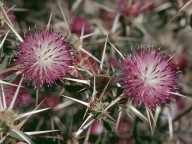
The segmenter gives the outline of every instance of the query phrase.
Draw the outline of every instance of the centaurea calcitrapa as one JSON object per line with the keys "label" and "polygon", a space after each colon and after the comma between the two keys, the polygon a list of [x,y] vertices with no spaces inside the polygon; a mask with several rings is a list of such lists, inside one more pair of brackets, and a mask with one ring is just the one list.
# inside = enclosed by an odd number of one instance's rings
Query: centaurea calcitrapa
{"label": "centaurea calcitrapa", "polygon": [[43,30],[37,31],[33,34],[28,33],[25,37],[24,41],[19,43],[19,50],[17,54],[16,53],[17,58],[17,62],[22,65],[20,69],[25,78],[29,79],[34,83],[39,86],[46,84],[50,85],[55,82],[55,80],[59,79],[61,80],[63,76],[67,73],[71,64],[71,56],[70,52],[68,48],[68,44],[59,33],[52,30],[45,29]]}
{"label": "centaurea calcitrapa", "polygon": [[[0,78],[1,80],[7,82],[5,81],[10,82],[9,84],[5,84],[1,86],[2,88],[0,90],[0,96],[1,100],[3,97],[3,93],[5,97],[5,102],[7,107],[9,106],[13,98],[15,91],[16,93],[17,86],[19,83],[20,78],[21,80],[21,75],[19,75],[15,77],[14,75],[16,75],[16,71],[11,71],[9,72],[5,72],[7,73],[0,74]],[[28,89],[25,85],[22,84],[22,86],[19,91],[18,94],[17,98],[14,104],[14,108],[18,108],[25,105],[30,103],[31,99],[31,95]]]}
{"label": "centaurea calcitrapa", "polygon": [[[15,86],[15,92],[10,93],[1,83],[1,89],[0,93],[1,97],[0,98],[0,143],[10,143],[25,142],[30,144],[33,143],[30,137],[31,133],[23,132],[23,128],[24,124],[25,124],[30,116],[36,113],[38,113],[49,109],[50,108],[46,108],[37,110],[37,109],[39,106],[34,109],[34,110],[24,113],[22,113],[18,112],[18,109],[15,109],[14,105],[17,103],[17,99],[19,99],[21,93],[20,93],[22,81],[23,81],[23,75],[19,81],[18,85]],[[35,134],[51,132],[55,131],[56,130],[52,130],[50,131],[38,131],[34,132]],[[13,94],[11,101],[6,97],[9,95],[12,94]],[[10,103],[8,106],[7,103]],[[10,89],[9,89],[10,91],[12,90]]]}
{"label": "centaurea calcitrapa", "polygon": [[[19,108],[17,107],[23,106],[29,104],[30,100],[31,100],[31,96],[28,89],[23,85],[20,89],[19,93],[18,91],[18,96],[14,104],[14,108]],[[4,97],[1,95],[4,93],[6,101],[6,105],[9,106],[13,98],[15,92],[17,88],[17,86],[9,85],[4,85],[3,88],[3,93],[1,88],[0,93],[0,98]],[[14,80],[13,83],[14,84],[16,85],[18,81],[19,80]]]}
{"label": "centaurea calcitrapa", "polygon": [[124,94],[129,98],[132,100],[139,106],[143,103],[147,108],[151,109],[155,108],[158,104],[164,103],[168,100],[173,100],[173,99],[170,95],[170,93],[174,91],[174,90],[177,86],[176,81],[177,75],[177,71],[174,67],[171,61],[171,58],[167,56],[163,53],[159,51],[154,51],[153,48],[149,47],[146,48],[142,47],[136,53],[132,53],[130,56],[128,56],[121,62],[123,71],[124,73],[121,78],[120,83],[121,85],[124,89]]}

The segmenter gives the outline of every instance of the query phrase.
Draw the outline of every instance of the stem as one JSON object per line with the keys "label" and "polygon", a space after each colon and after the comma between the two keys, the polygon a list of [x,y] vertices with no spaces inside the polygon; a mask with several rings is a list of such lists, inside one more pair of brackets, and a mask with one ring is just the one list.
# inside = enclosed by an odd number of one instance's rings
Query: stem
{"label": "stem", "polygon": [[123,98],[124,94],[121,95],[111,102],[104,111],[108,111],[107,110],[114,105]]}
{"label": "stem", "polygon": [[94,119],[93,119],[85,125],[79,130],[76,132],[75,131],[75,136],[79,136],[82,132],[94,122]]}
{"label": "stem", "polygon": [[126,36],[126,24],[125,19],[122,15],[120,18],[121,27],[123,28],[122,36]]}
{"label": "stem", "polygon": [[134,139],[135,137],[135,142],[136,144],[139,143],[138,138],[137,130],[137,126],[139,118],[137,117],[136,117],[134,125],[133,134]]}
{"label": "stem", "polygon": [[39,93],[39,86],[37,86],[36,93],[36,107],[38,105]]}

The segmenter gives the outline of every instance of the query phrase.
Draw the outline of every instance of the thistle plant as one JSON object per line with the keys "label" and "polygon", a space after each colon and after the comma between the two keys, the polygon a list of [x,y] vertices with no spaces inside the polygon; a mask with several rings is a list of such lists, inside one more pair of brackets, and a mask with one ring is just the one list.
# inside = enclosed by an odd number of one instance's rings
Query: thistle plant
{"label": "thistle plant", "polygon": [[18,60],[18,64],[21,64],[21,70],[25,77],[28,78],[37,85],[41,85],[46,84],[50,85],[51,84],[57,79],[59,79],[68,72],[68,68],[71,64],[71,56],[69,51],[67,47],[68,47],[67,42],[64,41],[60,35],[52,30],[42,30],[40,31],[35,32],[34,37],[30,34],[26,35],[24,42],[19,43],[19,51],[16,56],[17,56]]}
{"label": "thistle plant", "polygon": [[171,100],[170,92],[173,92],[176,87],[176,81],[177,73],[169,57],[166,57],[164,53],[161,53],[157,51],[153,51],[152,48],[146,48],[146,51],[144,47],[143,47],[139,49],[137,53],[127,57],[123,60],[122,61],[122,66],[124,73],[122,76],[120,83],[124,89],[124,93],[131,99],[136,102],[139,107],[143,102],[145,106],[149,108],[153,108],[157,105],[161,103],[166,103],[167,99]]}
{"label": "thistle plant", "polygon": [[42,143],[59,144],[63,143],[72,144],[137,144],[144,143],[148,144],[191,143],[191,100],[191,36],[190,32],[191,20],[191,8],[192,0],[187,1],[181,0],[174,1],[164,0],[157,1],[149,0],[114,0],[108,1],[90,0],[42,1],[37,3],[33,1],[22,1],[0,1],[0,20],[1,24],[0,31],[1,38],[0,45],[0,143],[8,143],[19,144],[24,143],[35,144]]}
{"label": "thistle plant", "polygon": [[[18,102],[15,101],[24,94],[19,92],[23,78],[24,77],[22,77],[16,89],[15,93],[12,92],[12,98],[11,102],[9,101],[10,99],[10,93],[6,90],[5,92],[2,83],[1,86],[1,97],[0,101],[1,107],[0,114],[1,116],[0,121],[1,131],[0,129],[1,137],[1,143],[15,143],[24,141],[25,142],[30,144],[33,143],[30,138],[30,137],[28,136],[33,135],[33,133],[26,134],[28,133],[22,131],[23,126],[27,121],[31,115],[48,109],[50,108],[47,108],[39,110],[35,109],[32,111],[24,113],[16,113],[16,109],[14,109],[14,105],[18,103]],[[42,133],[53,132],[51,131],[44,131],[37,132],[37,130],[34,134]],[[21,104],[21,101],[19,101],[19,104]],[[10,103],[10,104],[7,105],[7,103]],[[24,95],[26,96],[28,96],[29,95]],[[13,90],[11,89],[10,89],[11,91]]]}
{"label": "thistle plant", "polygon": [[[19,78],[15,78],[15,79],[10,85],[8,84],[3,86],[2,84],[1,94],[0,94],[2,99],[4,93],[4,97],[6,97],[6,101],[5,101],[7,106],[9,106],[10,105],[13,98],[15,92],[17,88],[17,86],[19,83]],[[31,99],[31,96],[29,91],[23,84],[18,93],[18,96],[14,104],[14,107],[18,107],[23,106],[29,103]],[[1,77],[2,80],[6,80],[7,77],[11,75],[5,74]]]}

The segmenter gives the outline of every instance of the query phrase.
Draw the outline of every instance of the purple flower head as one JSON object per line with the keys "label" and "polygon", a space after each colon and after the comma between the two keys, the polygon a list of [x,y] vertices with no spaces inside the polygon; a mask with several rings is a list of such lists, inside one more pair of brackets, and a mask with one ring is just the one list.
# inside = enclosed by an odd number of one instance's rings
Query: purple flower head
{"label": "purple flower head", "polygon": [[26,78],[30,79],[32,82],[38,85],[48,84],[52,84],[56,79],[60,79],[67,73],[69,68],[67,67],[71,65],[71,57],[70,52],[68,49],[68,43],[63,40],[62,36],[58,33],[52,30],[48,30],[46,29],[44,30],[38,31],[33,34],[35,35],[29,34],[27,34],[24,39],[24,42],[19,43],[19,52],[16,54],[18,63],[22,65],[20,69]]}
{"label": "purple flower head", "polygon": [[150,108],[154,108],[157,104],[161,103],[165,103],[169,98],[171,100],[170,92],[172,92],[176,86],[176,82],[175,82],[177,75],[177,73],[173,66],[172,62],[169,59],[169,57],[165,56],[164,53],[158,52],[160,51],[155,51],[154,52],[152,48],[147,48],[145,52],[143,46],[137,53],[133,53],[129,56],[128,56],[122,61],[122,65],[124,73],[121,78],[120,83],[124,89],[124,94],[128,95],[128,97],[134,101],[139,107],[143,102],[146,107]]}

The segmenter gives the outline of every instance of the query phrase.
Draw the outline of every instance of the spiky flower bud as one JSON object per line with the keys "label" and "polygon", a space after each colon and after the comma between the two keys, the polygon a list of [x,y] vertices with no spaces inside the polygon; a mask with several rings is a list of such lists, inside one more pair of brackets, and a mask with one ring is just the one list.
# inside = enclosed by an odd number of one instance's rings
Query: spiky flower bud
{"label": "spiky flower bud", "polygon": [[53,83],[56,79],[60,79],[66,74],[68,70],[68,66],[72,65],[71,64],[71,57],[70,52],[68,49],[68,44],[59,33],[52,30],[50,30],[44,29],[46,30],[36,31],[33,36],[32,34],[27,34],[25,37],[24,42],[20,42],[19,47],[19,52],[16,54],[18,63],[22,65],[20,69],[24,76],[29,79],[33,82],[38,85],[48,84],[49,85]]}
{"label": "spiky flower bud", "polygon": [[99,136],[103,131],[103,125],[101,121],[97,119],[92,123],[91,128],[90,134],[92,135]]}
{"label": "spiky flower bud", "polygon": [[[77,67],[79,67],[84,70],[90,73],[95,73],[97,70],[97,65],[95,60],[91,57],[85,53],[76,51],[74,51],[73,56],[74,56],[73,59],[73,65]],[[74,69],[70,71],[70,73],[72,76],[82,78],[82,77],[79,72],[75,69]]]}
{"label": "spiky flower bud", "polygon": [[84,28],[84,34],[88,34],[92,32],[91,26],[89,22],[86,18],[82,17],[74,17],[71,22],[71,31],[74,33],[81,34],[82,29]]}
{"label": "spiky flower bud", "polygon": [[[14,107],[18,107],[21,106],[26,105],[30,102],[31,98],[31,96],[28,90],[28,89],[23,86],[20,89],[19,94],[18,92],[18,96],[14,104]],[[6,105],[9,106],[11,102],[16,91],[17,87],[15,86],[13,86],[7,85],[3,87],[4,89],[3,93],[4,93],[6,101]],[[2,92],[0,89],[0,97],[2,97]]]}
{"label": "spiky flower bud", "polygon": [[143,102],[146,107],[150,108],[154,108],[157,104],[166,102],[166,100],[171,99],[170,92],[172,92],[176,86],[176,81],[175,83],[177,73],[173,66],[173,65],[169,57],[165,56],[165,54],[158,51],[153,51],[153,49],[148,47],[145,52],[143,46],[137,53],[133,53],[129,56],[126,57],[122,62],[122,66],[124,73],[122,78],[121,76],[121,80],[120,83],[124,89],[124,94],[128,96],[131,99],[136,102],[136,104],[140,106]]}
{"label": "spiky flower bud", "polygon": [[9,111],[8,109],[5,110],[0,112],[0,125],[1,129],[0,132],[5,132],[9,131],[11,125],[12,126],[14,122],[14,112],[13,111]]}
{"label": "spiky flower bud", "polygon": [[[15,94],[17,87],[16,85],[18,85],[20,80],[20,76],[18,77],[11,82],[11,83],[15,85],[16,86],[10,85],[3,85],[2,89],[1,87],[0,90],[0,98],[3,99],[3,95],[4,95],[7,108],[9,106]],[[21,106],[29,104],[31,100],[31,96],[29,91],[23,84],[22,87],[20,87],[17,98],[14,104],[14,107],[17,108]],[[5,79],[10,76],[12,72],[8,72],[0,75],[0,79],[4,80]]]}
{"label": "spiky flower bud", "polygon": [[107,118],[107,111],[106,113],[105,109],[107,105],[107,103],[103,103],[103,102],[99,100],[97,100],[93,101],[90,105],[90,111],[95,118],[99,119],[103,119]]}
{"label": "spiky flower bud", "polygon": [[176,53],[173,58],[172,60],[176,67],[177,68],[180,70],[183,70],[185,67],[186,69],[187,63],[188,62],[186,57],[184,57],[186,56],[181,53]]}

